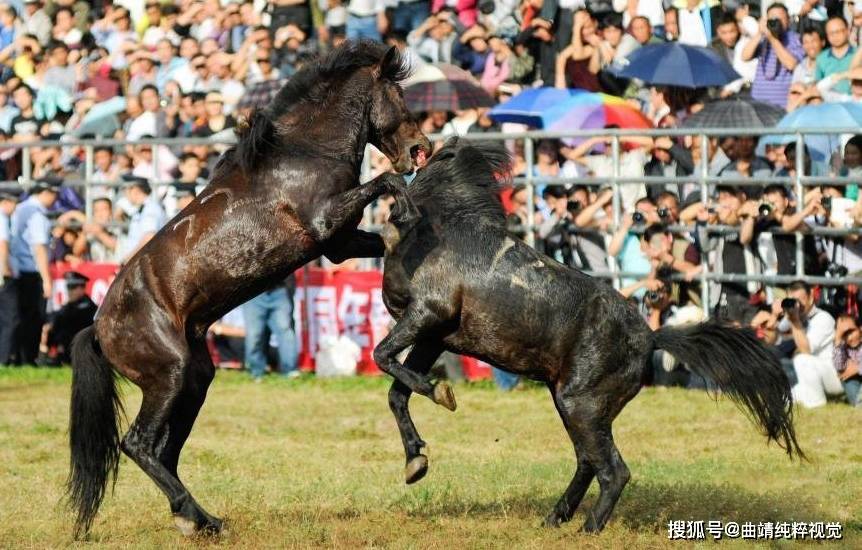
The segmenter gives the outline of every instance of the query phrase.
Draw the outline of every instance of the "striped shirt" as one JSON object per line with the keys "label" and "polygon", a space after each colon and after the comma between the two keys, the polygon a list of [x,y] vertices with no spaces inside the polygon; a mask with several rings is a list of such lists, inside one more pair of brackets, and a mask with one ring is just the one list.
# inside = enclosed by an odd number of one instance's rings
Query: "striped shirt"
{"label": "striped shirt", "polygon": [[[755,54],[758,60],[755,76],[752,86],[751,94],[754,99],[776,105],[782,109],[786,108],[788,94],[793,78],[793,71],[788,69],[780,62],[774,48],[769,44],[767,40],[763,39],[757,48]],[[796,32],[787,31],[781,42],[788,51],[799,63],[805,56],[800,37]]]}

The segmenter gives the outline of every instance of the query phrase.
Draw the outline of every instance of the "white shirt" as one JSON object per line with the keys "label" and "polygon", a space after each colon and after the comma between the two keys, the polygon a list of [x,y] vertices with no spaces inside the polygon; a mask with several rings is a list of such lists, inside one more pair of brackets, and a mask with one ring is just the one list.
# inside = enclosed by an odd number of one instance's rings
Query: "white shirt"
{"label": "white shirt", "polygon": [[[621,182],[625,182],[625,177],[644,178],[644,166],[647,160],[644,148],[637,148],[631,151],[620,154],[620,174]],[[607,153],[585,157],[585,163],[595,177],[605,178],[613,176],[613,160]],[[646,189],[644,184],[635,184],[621,185],[620,193],[623,210],[634,210],[635,202],[646,195]]]}
{"label": "white shirt", "polygon": [[831,362],[833,353],[835,321],[833,317],[825,311],[821,310],[815,306],[809,313],[806,334],[809,344],[811,354],[822,360]]}
{"label": "white shirt", "polygon": [[703,20],[700,14],[700,9],[690,10],[680,8],[678,11],[678,23],[680,34],[678,41],[682,44],[707,47],[708,43]]}
{"label": "white shirt", "polygon": [[[651,26],[664,25],[664,10],[662,0],[638,0],[636,10],[636,15],[648,18]],[[623,25],[627,28],[632,18],[627,11],[628,0],[613,0],[613,7],[615,11],[623,14]]]}

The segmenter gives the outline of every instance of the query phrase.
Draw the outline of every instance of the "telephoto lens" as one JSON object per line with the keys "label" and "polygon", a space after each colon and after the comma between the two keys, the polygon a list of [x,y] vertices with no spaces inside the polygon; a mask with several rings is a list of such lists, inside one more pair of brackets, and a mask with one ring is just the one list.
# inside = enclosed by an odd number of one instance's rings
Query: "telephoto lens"
{"label": "telephoto lens", "polygon": [[638,211],[637,211],[632,214],[632,219],[635,224],[641,224],[645,223],[646,219],[646,218],[642,212]]}
{"label": "telephoto lens", "polygon": [[831,206],[832,198],[831,196],[825,196],[821,198],[820,203],[822,207],[826,210],[831,210]]}
{"label": "telephoto lens", "polygon": [[792,298],[784,298],[781,303],[782,310],[787,311],[792,310],[797,308],[799,303],[796,299]]}
{"label": "telephoto lens", "polygon": [[772,206],[767,203],[763,203],[759,205],[758,211],[759,217],[763,218],[767,218],[771,216],[772,212]]}
{"label": "telephoto lens", "polygon": [[575,213],[573,212],[578,212],[582,209],[582,205],[581,201],[577,200],[572,201],[570,200],[567,204],[567,210],[570,212]]}

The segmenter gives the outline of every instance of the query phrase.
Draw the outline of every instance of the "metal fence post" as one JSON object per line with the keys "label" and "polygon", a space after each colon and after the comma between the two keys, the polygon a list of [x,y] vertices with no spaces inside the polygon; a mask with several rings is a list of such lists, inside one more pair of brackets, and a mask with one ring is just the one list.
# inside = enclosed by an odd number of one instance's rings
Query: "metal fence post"
{"label": "metal fence post", "polygon": [[524,153],[526,165],[527,215],[525,230],[526,231],[525,240],[530,247],[535,248],[535,243],[534,220],[535,215],[534,186],[533,178],[534,166],[534,146],[532,137],[526,137],[524,141]]}
{"label": "metal fence post", "polygon": [[[618,131],[614,130],[612,136],[612,141],[611,145],[612,153],[612,178],[611,176],[612,196],[613,224],[616,231],[620,226],[621,216],[621,194],[619,178],[620,174],[620,141]],[[612,256],[610,260],[609,268],[612,274],[612,286],[619,291],[622,285],[621,278],[617,275],[620,271],[620,268],[617,256]]]}
{"label": "metal fence post", "polygon": [[29,146],[26,144],[24,144],[22,150],[22,174],[23,184],[28,187],[31,185],[32,172],[32,168],[30,150]]}
{"label": "metal fence post", "polygon": [[[797,211],[801,210],[804,206],[804,189],[802,183],[802,177],[804,174],[804,141],[801,133],[799,131],[796,136],[795,168],[796,172],[794,184],[794,192],[796,196],[797,207]],[[804,276],[804,255],[803,236],[801,232],[796,231],[795,236],[796,252],[795,250],[796,268],[796,274],[799,278]]]}
{"label": "metal fence post", "polygon": [[[700,134],[700,152],[701,158],[699,174],[699,180],[701,196],[701,202],[704,207],[708,208],[708,199],[709,191],[707,181],[709,174],[709,153],[708,136],[705,134]],[[701,263],[702,267],[701,276],[701,293],[702,307],[705,318],[709,319],[710,313],[709,303],[710,297],[710,286],[708,257],[708,253],[701,251]],[[684,199],[680,196],[680,200]]]}
{"label": "metal fence post", "polygon": [[94,173],[94,149],[92,144],[87,144],[85,147],[85,164],[84,187],[85,211],[86,218],[90,220],[93,214],[92,209],[93,200],[92,193],[92,180]]}

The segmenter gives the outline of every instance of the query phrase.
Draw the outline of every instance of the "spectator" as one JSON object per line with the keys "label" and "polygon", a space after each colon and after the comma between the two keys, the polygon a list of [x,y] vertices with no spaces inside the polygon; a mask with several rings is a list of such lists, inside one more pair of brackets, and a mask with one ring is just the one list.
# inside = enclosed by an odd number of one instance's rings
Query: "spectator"
{"label": "spectator", "polygon": [[462,33],[454,47],[453,55],[457,60],[460,66],[475,75],[483,73],[486,65],[486,61],[489,56],[488,34],[485,28],[481,25],[476,25]]}
{"label": "spectator", "polygon": [[17,197],[13,194],[2,192],[0,196],[0,365],[10,365],[14,348],[14,333],[18,311],[17,296],[15,285],[15,275],[10,251],[11,231],[11,218],[17,205]]}
{"label": "spectator", "polygon": [[18,19],[16,9],[6,3],[0,6],[0,49],[3,49],[13,44],[17,35],[22,31],[22,25]]}
{"label": "spectator", "polygon": [[821,406],[826,403],[826,395],[843,394],[843,388],[833,363],[833,352],[835,333],[835,321],[830,314],[816,307],[814,298],[809,285],[798,280],[788,288],[789,299],[781,302],[776,301],[773,305],[773,318],[783,319],[778,325],[779,332],[790,332],[796,350],[793,359],[793,368],[796,374],[797,382],[792,389],[793,399],[803,407],[810,408]]}
{"label": "spectator", "polygon": [[356,40],[364,38],[380,41],[382,35],[387,29],[387,22],[384,11],[384,4],[382,0],[349,0],[347,8],[348,14],[346,25],[346,37],[350,40]]}
{"label": "spectator", "polygon": [[[671,138],[664,136],[654,139],[652,157],[644,167],[644,175],[662,177],[680,177],[691,175],[694,170],[694,165],[691,152]],[[667,184],[663,186],[654,185],[649,187],[648,192],[653,199],[657,199],[659,194],[663,191],[669,191],[679,196],[682,185]]]}
{"label": "spectator", "polygon": [[90,279],[75,271],[69,271],[64,274],[67,296],[67,300],[60,310],[51,316],[50,321],[47,326],[46,348],[54,350],[53,355],[47,358],[49,363],[57,365],[68,364],[71,360],[70,354],[72,341],[75,335],[80,331],[93,324],[94,317],[97,310],[97,306],[86,293],[86,284]]}
{"label": "spectator", "polygon": [[677,39],[680,43],[695,46],[706,46],[710,43],[712,36],[712,14],[709,7],[709,3],[705,0],[675,0],[674,5],[677,10],[677,22],[679,34]]}
{"label": "spectator", "polygon": [[793,72],[792,83],[800,83],[805,86],[809,86],[816,83],[816,70],[817,58],[823,50],[826,44],[825,34],[819,25],[809,25],[802,28],[801,35],[801,43],[805,56],[799,62]]}
{"label": "spectator", "polygon": [[210,332],[213,336],[213,343],[216,349],[217,360],[216,365],[221,368],[241,368],[244,358],[244,343],[246,335],[243,316],[243,308],[239,307],[229,312],[210,327]]}
{"label": "spectator", "polygon": [[420,58],[427,62],[434,63],[452,63],[453,46],[457,41],[457,35],[455,31],[454,16],[449,11],[444,11],[429,17],[421,26],[408,33],[407,42]]}
{"label": "spectator", "polygon": [[[855,135],[848,140],[844,148],[843,165],[839,173],[840,176],[845,177],[857,178],[857,181],[862,181],[862,135]],[[858,200],[859,196],[859,183],[853,183],[846,186],[844,195],[851,200]],[[854,83],[854,87],[859,86]]]}
{"label": "spectator", "polygon": [[16,139],[37,137],[39,133],[39,128],[42,121],[36,117],[33,108],[34,93],[30,87],[25,84],[22,83],[13,89],[12,97],[20,113],[11,119],[10,128],[13,135]]}
{"label": "spectator", "polygon": [[52,281],[49,268],[49,247],[51,235],[51,225],[46,214],[56,200],[59,189],[56,180],[39,180],[30,190],[30,195],[15,211],[12,217],[10,247],[13,269],[16,274],[15,288],[18,302],[18,312],[16,321],[18,346],[17,360],[22,364],[34,364],[38,354],[42,325],[44,324],[47,300],[52,296]]}
{"label": "spectator", "polygon": [[669,42],[678,41],[680,36],[678,20],[679,22],[679,10],[675,7],[671,6],[666,9],[664,13],[664,19],[665,23],[664,30],[664,39]]}
{"label": "spectator", "polygon": [[86,237],[89,257],[90,261],[98,263],[115,263],[118,259],[118,245],[120,237],[120,232],[112,226],[113,212],[113,204],[110,198],[102,197],[94,200],[92,206],[92,221],[84,220],[83,232]]}
{"label": "spectator", "polygon": [[[734,140],[729,162],[718,171],[718,176],[729,177],[740,177],[757,179],[771,176],[772,170],[767,161],[755,154],[756,146],[755,138],[751,136],[737,136]],[[758,197],[763,190],[758,186],[749,186],[747,194],[753,198]]]}
{"label": "spectator", "polygon": [[[831,17],[826,24],[826,36],[829,47],[819,54],[817,59],[815,73],[815,80],[820,80],[835,73],[847,71],[851,68],[851,64],[856,50],[849,42],[848,25],[842,17]],[[841,82],[836,87],[837,91],[846,94],[850,92],[849,82]]]}
{"label": "spectator", "polygon": [[243,312],[245,328],[245,364],[254,380],[261,381],[266,367],[266,350],[268,342],[264,332],[268,329],[277,342],[279,360],[278,365],[280,374],[289,378],[298,377],[300,373],[297,368],[297,351],[295,334],[292,325],[292,314],[293,310],[292,289],[295,285],[295,278],[291,275],[287,280],[251,299],[243,305]]}
{"label": "spectator", "polygon": [[562,50],[556,60],[555,86],[559,88],[574,87],[596,92],[600,89],[597,75],[600,69],[600,64],[597,46],[600,40],[597,34],[597,24],[592,15],[586,10],[580,10],[574,14],[574,21],[571,44]]}
{"label": "spectator", "polygon": [[120,257],[123,264],[127,263],[156,233],[166,222],[165,215],[161,205],[153,195],[149,184],[146,179],[138,177],[125,178],[130,182],[126,188],[126,197],[130,204],[135,208],[130,219],[128,232],[122,246]]}
{"label": "spectator", "polygon": [[615,11],[623,14],[623,25],[628,27],[640,18],[642,18],[646,28],[651,30],[650,32],[660,36],[664,36],[664,24],[665,16],[662,0],[613,0],[613,7]]}
{"label": "spectator", "polygon": [[858,407],[862,406],[862,332],[855,318],[847,314],[839,316],[836,324],[834,340],[833,365],[842,383],[847,400],[850,405]]}
{"label": "spectator", "polygon": [[442,0],[432,0],[431,5],[431,12],[438,15],[450,9],[454,8],[454,13],[458,18],[453,22],[453,25],[460,25],[467,29],[476,23],[478,14],[477,5],[476,0]]}
{"label": "spectator", "polygon": [[787,8],[782,3],[773,3],[767,10],[765,19],[761,20],[759,31],[746,46],[742,54],[744,60],[758,59],[755,78],[752,87],[752,97],[757,100],[766,102],[784,108],[788,100],[787,96],[796,66],[805,56],[799,35],[790,29],[790,18]]}
{"label": "spectator", "polygon": [[631,35],[625,32],[622,22],[622,17],[614,12],[605,16],[602,22],[602,39],[596,47],[598,52],[600,69],[599,80],[603,91],[615,95],[622,95],[629,83],[628,79],[620,78],[606,71],[612,63],[621,61],[640,46],[637,40]]}
{"label": "spectator", "polygon": [[[816,85],[815,89],[810,91],[811,95],[819,95],[825,102],[862,102],[862,67],[857,67],[846,71],[836,72],[820,80]],[[843,93],[833,90],[848,82],[850,83],[850,93]]]}
{"label": "spectator", "polygon": [[[761,274],[761,263],[752,245],[754,234],[754,225],[757,214],[757,202],[749,200],[743,187],[719,186],[717,204],[712,209],[701,205],[697,218],[697,237],[701,249],[706,252],[715,251],[716,259],[711,269],[717,272],[726,274],[737,273],[751,275]],[[710,306],[716,308],[718,317],[747,325],[756,312],[756,308],[750,304],[750,298],[759,291],[759,283],[725,283],[713,286],[710,298]],[[713,224],[717,222],[738,228],[737,231],[719,234],[709,233],[706,223]]]}
{"label": "spectator", "polygon": [[628,32],[637,42],[641,46],[653,43],[659,43],[662,41],[655,36],[654,37],[653,31],[648,18],[644,16],[635,16],[627,26]]}
{"label": "spectator", "polygon": [[39,43],[43,45],[47,44],[51,36],[52,24],[51,20],[45,12],[43,5],[42,0],[23,0],[24,12],[23,18],[24,22],[24,33],[35,36]]}
{"label": "spectator", "polygon": [[133,119],[126,133],[126,139],[133,141],[141,139],[145,136],[156,137],[164,137],[168,135],[165,111],[161,107],[159,94],[158,90],[154,84],[145,84],[137,95],[141,110]]}

